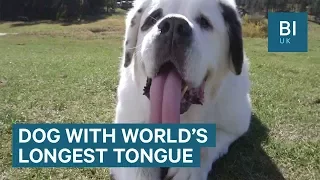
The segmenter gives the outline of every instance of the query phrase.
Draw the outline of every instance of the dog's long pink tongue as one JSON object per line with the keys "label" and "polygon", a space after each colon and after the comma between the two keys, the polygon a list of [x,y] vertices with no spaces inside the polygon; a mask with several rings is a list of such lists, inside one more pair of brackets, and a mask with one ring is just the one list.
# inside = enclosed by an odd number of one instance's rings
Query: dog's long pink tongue
{"label": "dog's long pink tongue", "polygon": [[163,94],[162,111],[162,123],[180,123],[180,112],[181,92],[181,79],[179,75],[176,71],[171,71],[168,75],[164,88]]}
{"label": "dog's long pink tongue", "polygon": [[181,79],[179,75],[174,69],[169,72],[163,73],[154,78],[153,78],[151,86],[150,93],[151,112],[150,117],[151,123],[180,123],[180,112],[181,90]]}
{"label": "dog's long pink tongue", "polygon": [[150,90],[150,119],[151,123],[162,123],[162,108],[163,96],[163,92],[165,84],[166,78],[167,80],[168,73],[161,73],[161,74],[152,79],[152,82]]}

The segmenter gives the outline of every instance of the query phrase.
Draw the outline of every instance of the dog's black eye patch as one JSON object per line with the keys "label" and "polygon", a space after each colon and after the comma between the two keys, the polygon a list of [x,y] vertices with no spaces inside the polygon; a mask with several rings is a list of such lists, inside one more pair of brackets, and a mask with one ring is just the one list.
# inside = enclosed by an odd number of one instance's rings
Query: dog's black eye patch
{"label": "dog's black eye patch", "polygon": [[162,18],[163,14],[163,10],[161,9],[162,8],[158,9],[151,13],[146,19],[144,23],[141,28],[141,31],[145,31],[147,30],[155,24],[156,24],[157,21],[161,18]]}
{"label": "dog's black eye patch", "polygon": [[202,14],[196,18],[196,21],[202,29],[208,30],[212,30],[213,28],[212,24],[210,23],[207,17]]}

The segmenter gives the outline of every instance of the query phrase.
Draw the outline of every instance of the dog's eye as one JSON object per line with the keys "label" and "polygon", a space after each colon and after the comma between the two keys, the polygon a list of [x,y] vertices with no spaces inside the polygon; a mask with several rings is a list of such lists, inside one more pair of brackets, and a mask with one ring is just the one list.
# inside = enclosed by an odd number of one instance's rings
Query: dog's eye
{"label": "dog's eye", "polygon": [[163,15],[163,11],[160,7],[160,9],[158,9],[151,13],[146,19],[144,23],[141,28],[142,31],[146,31],[147,30],[157,22]]}
{"label": "dog's eye", "polygon": [[196,20],[198,24],[199,24],[201,28],[206,29],[211,29],[213,28],[209,21],[204,15],[200,15]]}

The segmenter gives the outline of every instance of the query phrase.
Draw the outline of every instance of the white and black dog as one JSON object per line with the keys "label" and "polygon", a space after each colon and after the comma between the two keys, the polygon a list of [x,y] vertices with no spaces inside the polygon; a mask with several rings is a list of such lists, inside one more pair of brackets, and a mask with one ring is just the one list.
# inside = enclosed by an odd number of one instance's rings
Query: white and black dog
{"label": "white and black dog", "polygon": [[120,78],[116,111],[115,123],[213,123],[217,125],[216,148],[201,148],[201,168],[170,168],[164,178],[160,176],[160,168],[111,168],[111,173],[115,180],[158,180],[162,179],[183,180],[206,180],[212,165],[218,158],[227,153],[230,145],[248,130],[251,117],[250,83],[248,70],[249,66],[243,47],[241,20],[234,0],[136,0],[133,7],[127,15],[123,59],[120,70]]}

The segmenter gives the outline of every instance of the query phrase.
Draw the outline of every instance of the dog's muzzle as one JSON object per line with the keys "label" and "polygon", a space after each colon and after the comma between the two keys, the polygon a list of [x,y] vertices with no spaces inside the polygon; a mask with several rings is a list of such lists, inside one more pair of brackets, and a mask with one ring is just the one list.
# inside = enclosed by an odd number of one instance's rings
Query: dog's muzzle
{"label": "dog's muzzle", "polygon": [[158,27],[160,31],[159,39],[160,38],[167,39],[167,40],[171,40],[176,43],[183,43],[183,44],[188,41],[189,41],[192,35],[192,29],[188,22],[184,19],[180,17],[176,17],[172,16],[174,17],[168,17],[164,19],[159,23]]}
{"label": "dog's muzzle", "polygon": [[155,40],[156,46],[155,57],[156,65],[154,68],[156,73],[160,70],[161,66],[167,62],[173,63],[179,73],[182,74],[185,63],[186,58],[186,54],[192,42],[193,35],[193,31],[188,21],[182,17],[178,16],[171,15],[171,16],[164,18],[158,25],[159,33]]}
{"label": "dog's muzzle", "polygon": [[[153,74],[152,77],[148,77],[146,84],[142,93],[149,98],[151,102],[151,116],[152,122],[178,122],[179,114],[182,114],[186,112],[192,104],[202,104],[203,100],[203,93],[204,83],[199,87],[188,87],[188,83],[184,77],[184,70],[186,63],[193,38],[193,30],[188,21],[182,15],[168,15],[159,22],[158,27],[159,32],[156,37],[154,42],[156,47],[155,54]],[[171,109],[165,105],[166,101],[170,104],[176,104]],[[173,115],[168,115],[167,111],[172,112]],[[162,120],[154,120],[152,119],[162,119]],[[174,119],[174,121],[168,120],[169,119]]]}

